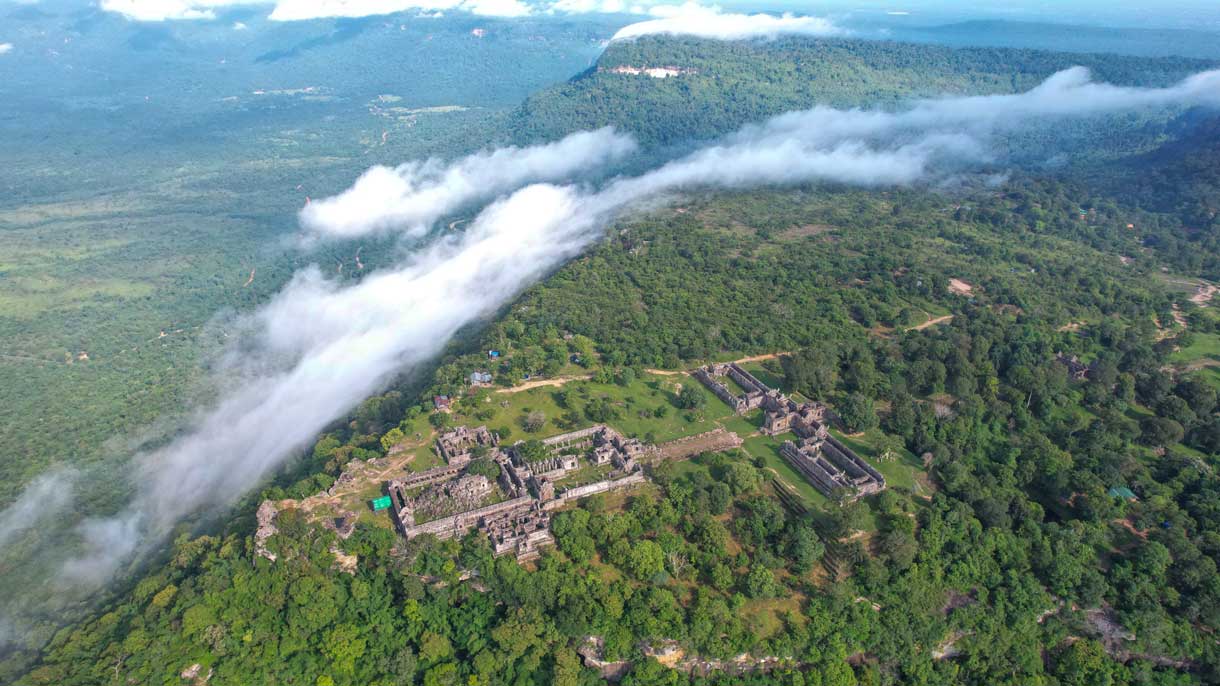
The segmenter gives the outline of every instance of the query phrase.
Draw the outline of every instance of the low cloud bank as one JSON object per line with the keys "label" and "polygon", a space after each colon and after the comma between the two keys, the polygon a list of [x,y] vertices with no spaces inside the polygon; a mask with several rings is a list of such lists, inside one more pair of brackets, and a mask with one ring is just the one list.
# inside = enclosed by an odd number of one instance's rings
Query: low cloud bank
{"label": "low cloud bank", "polygon": [[9,43],[0,43],[0,55],[3,55],[12,51],[14,47],[12,43]]}
{"label": "low cloud bank", "polygon": [[19,498],[0,514],[0,547],[5,547],[32,528],[61,515],[71,499],[77,473],[71,470],[58,470],[40,475],[27,486]]}
{"label": "low cloud bank", "polygon": [[262,4],[263,0],[101,0],[100,9],[120,14],[132,20],[156,22],[171,20],[210,20],[216,18],[216,10],[232,6]]}
{"label": "low cloud bank", "polygon": [[[228,505],[309,444],[322,429],[397,376],[433,359],[458,329],[496,309],[599,238],[607,225],[624,214],[662,202],[673,192],[697,188],[746,188],[824,180],[860,185],[899,185],[934,180],[989,159],[993,134],[1047,118],[1079,117],[1157,105],[1220,105],[1220,72],[1206,72],[1164,89],[1122,88],[1091,82],[1083,69],[1059,73],[1023,95],[930,99],[897,113],[820,108],[788,114],[745,128],[721,142],[637,176],[617,178],[599,186],[537,183],[514,190],[531,179],[488,161],[487,170],[500,191],[461,235],[446,234],[399,265],[349,286],[325,278],[316,267],[301,271],[272,302],[247,317],[248,334],[227,359],[223,373],[240,380],[216,405],[201,413],[182,436],[162,449],[139,457],[138,495],[126,510],[113,518],[85,522],[80,531],[90,551],[62,569],[65,581],[101,583],[134,552],[163,538],[178,521],[194,513]],[[394,227],[413,234],[438,210],[424,195],[389,194],[382,209],[362,216],[406,217]],[[454,189],[443,189],[445,173],[428,177],[441,197],[461,197],[471,169],[457,175]],[[624,145],[618,136],[595,131],[587,135],[611,147]],[[591,167],[614,157],[587,155],[584,163]]]}
{"label": "low cloud bank", "polygon": [[629,25],[621,29],[613,36],[612,41],[633,39],[648,35],[684,35],[723,40],[738,40],[756,38],[774,38],[781,35],[834,36],[846,35],[847,31],[826,18],[811,16],[800,16],[787,13],[778,16],[762,13],[753,14],[727,13],[716,7],[707,7],[694,2],[681,5],[659,5],[650,9],[648,13],[657,18]]}
{"label": "low cloud bank", "polygon": [[177,20],[211,20],[217,18],[217,10],[238,6],[274,5],[268,19],[279,21],[297,21],[328,18],[354,18],[385,15],[408,11],[436,12],[449,10],[464,11],[475,15],[512,18],[531,14],[535,9],[521,0],[101,0],[100,9],[120,14],[131,20],[154,22]]}
{"label": "low cloud bank", "polygon": [[623,13],[642,14],[646,13],[646,8],[637,3],[629,3],[624,0],[557,0],[547,10],[553,13],[578,14],[601,13],[608,14]]}
{"label": "low cloud bank", "polygon": [[593,13],[646,15],[654,18],[624,27],[613,38],[620,40],[655,34],[689,35],[726,40],[777,36],[783,34],[826,36],[847,33],[828,19],[812,16],[731,13],[714,6],[704,6],[692,0],[682,4],[618,0],[101,0],[100,7],[136,21],[213,20],[220,9],[236,6],[273,5],[268,18],[274,21],[301,21],[331,18],[357,18],[413,11],[432,16],[448,11],[458,11],[480,16],[511,18],[542,14],[586,14]]}
{"label": "low cloud bank", "polygon": [[352,238],[394,230],[417,236],[423,234],[440,218],[476,201],[484,201],[529,182],[560,180],[623,158],[637,148],[633,139],[605,128],[597,131],[575,133],[555,143],[522,148],[512,147],[473,154],[450,164],[438,159],[405,163],[396,168],[376,166],[365,172],[350,189],[336,196],[311,203],[300,212],[300,220],[307,242],[324,238]]}
{"label": "low cloud bank", "polygon": [[538,184],[523,189],[486,207],[462,235],[441,239],[396,268],[370,276],[349,288],[324,278],[317,268],[302,270],[276,298],[249,318],[253,337],[225,371],[241,379],[233,392],[195,421],[190,431],[167,447],[138,458],[140,494],[127,511],[114,518],[86,522],[79,531],[90,549],[64,568],[64,578],[74,584],[103,582],[142,543],[159,540],[183,517],[229,504],[246,493],[271,471],[314,440],[320,430],[400,374],[436,356],[459,328],[486,314],[590,243],[607,218],[590,208],[573,188]]}
{"label": "low cloud bank", "polygon": [[532,6],[518,0],[278,0],[268,19],[278,21],[296,21],[323,18],[352,18],[392,14],[400,12],[416,10],[425,12],[448,11],[465,11],[476,15],[500,17],[518,17],[532,14]]}

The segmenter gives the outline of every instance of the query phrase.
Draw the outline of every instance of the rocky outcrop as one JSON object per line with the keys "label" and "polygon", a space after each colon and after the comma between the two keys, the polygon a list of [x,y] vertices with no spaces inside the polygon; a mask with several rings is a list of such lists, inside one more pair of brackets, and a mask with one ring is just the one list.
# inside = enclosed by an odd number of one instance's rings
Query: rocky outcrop
{"label": "rocky outcrop", "polygon": [[274,523],[278,510],[276,506],[271,500],[261,502],[256,514],[258,526],[254,535],[255,549],[256,554],[273,562],[277,559],[276,555],[267,549],[266,545],[267,539],[279,532]]}

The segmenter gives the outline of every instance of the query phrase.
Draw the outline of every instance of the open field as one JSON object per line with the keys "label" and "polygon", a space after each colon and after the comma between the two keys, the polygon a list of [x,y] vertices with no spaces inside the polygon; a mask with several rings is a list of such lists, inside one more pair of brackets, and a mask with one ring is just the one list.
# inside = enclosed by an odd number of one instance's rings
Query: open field
{"label": "open field", "polygon": [[872,429],[863,434],[847,436],[832,428],[831,434],[873,465],[886,479],[888,486],[913,490],[918,493],[923,487],[919,478],[922,474],[922,465],[917,457],[903,448],[899,457],[891,460],[879,460],[876,442],[882,435],[880,429]]}
{"label": "open field", "polygon": [[760,435],[746,439],[744,448],[752,457],[763,459],[764,468],[782,480],[786,485],[794,490],[809,504],[817,506],[829,505],[831,501],[814,488],[805,477],[791,467],[779,453],[779,447],[789,436],[768,437]]}
{"label": "open field", "polygon": [[1170,355],[1170,360],[1182,370],[1195,371],[1215,386],[1220,389],[1220,334],[1208,333],[1194,333],[1191,345],[1176,351]]}

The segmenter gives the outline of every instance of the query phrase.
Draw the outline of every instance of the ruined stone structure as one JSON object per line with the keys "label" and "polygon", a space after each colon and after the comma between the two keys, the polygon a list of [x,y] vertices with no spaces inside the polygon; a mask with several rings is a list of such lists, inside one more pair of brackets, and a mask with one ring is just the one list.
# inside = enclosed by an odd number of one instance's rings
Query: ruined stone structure
{"label": "ruined stone structure", "polygon": [[[760,407],[764,410],[762,433],[773,436],[791,431],[798,437],[797,441],[786,441],[781,447],[781,455],[799,471],[821,492],[829,497],[841,493],[853,499],[885,489],[885,478],[863,459],[829,434],[830,410],[825,404],[818,402],[798,403],[777,390],[772,389],[735,363],[709,365],[696,370],[695,376],[715,394],[741,414]],[[729,377],[746,392],[735,396],[718,378]]]}
{"label": "ruined stone structure", "polygon": [[345,540],[350,537],[354,531],[357,518],[356,513],[349,511],[340,511],[337,516],[324,519],[322,523],[323,526],[335,532],[339,538]]}
{"label": "ruined stone structure", "polygon": [[533,475],[527,464],[518,463],[506,455],[497,460],[500,470],[498,482],[503,490],[511,497],[523,496],[528,492]]}
{"label": "ruined stone structure", "polygon": [[402,478],[391,481],[391,486],[396,485],[404,489],[410,489],[455,478],[461,473],[462,468],[455,466],[443,466],[421,472],[411,473]]}
{"label": "ruined stone structure", "polygon": [[278,533],[275,523],[275,519],[278,513],[278,509],[273,501],[265,500],[260,505],[256,513],[257,528],[254,538],[256,554],[273,562],[277,560],[277,555],[269,550],[266,545],[269,538]]}
{"label": "ruined stone structure", "polygon": [[1068,356],[1060,352],[1056,357],[1057,361],[1064,365],[1067,369],[1069,377],[1074,381],[1082,381],[1087,380],[1093,368],[1092,366],[1084,363],[1075,355]]}
{"label": "ruined stone structure", "polygon": [[556,495],[554,482],[547,478],[543,477],[534,476],[530,484],[532,492],[537,500],[544,503],[551,500],[555,499]]}
{"label": "ruined stone structure", "polygon": [[594,445],[594,435],[607,428],[603,425],[596,425],[591,427],[558,435],[542,440],[543,444],[554,451],[559,452],[581,451],[586,450]]}
{"label": "ruined stone structure", "polygon": [[781,446],[780,453],[793,467],[799,471],[821,492],[829,498],[841,494],[851,500],[867,495],[879,492],[885,488],[885,479],[881,474],[848,447],[829,435],[818,437],[802,438],[799,442],[787,441]]}
{"label": "ruined stone structure", "polygon": [[802,438],[808,438],[827,435],[830,411],[824,404],[817,402],[798,403],[782,395],[780,400],[769,398],[764,416],[763,433],[773,436],[790,431]]}
{"label": "ruined stone structure", "polygon": [[637,472],[617,478],[605,480],[581,486],[568,489],[554,499],[543,504],[544,508],[548,510],[556,509],[570,503],[590,496],[595,494],[608,492],[648,482],[648,478],[641,472]]}
{"label": "ruined stone structure", "polygon": [[[549,528],[551,510],[582,497],[646,482],[636,459],[652,455],[656,448],[622,435],[603,424],[543,440],[552,456],[528,463],[513,449],[499,450],[497,437],[483,426],[473,430],[461,426],[437,439],[437,450],[450,464],[388,482],[394,520],[408,539],[427,533],[446,539],[476,529],[488,536],[497,555],[512,553],[522,560],[537,556],[539,547],[553,543]],[[482,505],[493,491],[492,482],[484,476],[465,473],[474,446],[491,447],[490,456],[501,469],[496,481],[509,499],[499,503]],[[559,492],[555,483],[570,472],[580,468],[582,457],[592,463],[613,465],[609,479]],[[409,492],[422,486],[424,490],[413,497]]]}
{"label": "ruined stone structure", "polygon": [[483,518],[478,525],[481,532],[487,534],[491,542],[494,555],[498,556],[511,553],[515,555],[519,561],[536,558],[540,547],[553,544],[555,540],[549,530],[550,522],[550,514],[535,503],[528,507],[510,510],[494,516]]}
{"label": "ruined stone structure", "polygon": [[460,426],[439,436],[436,442],[436,448],[438,453],[449,465],[461,467],[467,464],[472,458],[472,450],[478,446],[494,449],[499,445],[499,437],[484,426],[473,429],[464,426]]}
{"label": "ruined stone structure", "polygon": [[658,455],[661,459],[673,460],[678,459],[684,459],[707,452],[719,452],[739,448],[743,445],[743,440],[737,434],[722,427],[717,428],[703,433],[675,439],[662,444],[656,447]]}
{"label": "ruined stone structure", "polygon": [[650,446],[637,439],[625,437],[607,426],[603,425],[598,425],[593,435],[593,450],[589,457],[590,461],[597,465],[609,464],[625,473],[635,472],[637,468],[637,459],[652,457],[657,453],[655,446]]}
{"label": "ruined stone structure", "polygon": [[477,526],[484,517],[492,517],[533,503],[534,499],[527,495],[520,497],[458,513],[418,525],[400,522],[404,535],[409,539],[424,534],[431,534],[443,539],[460,536]]}
{"label": "ruined stone structure", "polygon": [[534,462],[528,465],[534,476],[546,478],[560,478],[569,471],[579,468],[579,459],[574,455],[558,455]]}
{"label": "ruined stone structure", "polygon": [[[736,362],[707,365],[696,370],[693,375],[719,398],[731,407],[739,414],[744,414],[763,405],[767,396],[778,396],[778,392],[772,390],[737,363]],[[725,376],[729,377],[743,389],[744,393],[740,395],[734,395],[724,383],[718,380]]]}
{"label": "ruined stone structure", "polygon": [[391,499],[401,522],[412,525],[418,519],[430,519],[456,510],[463,511],[473,509],[481,505],[492,492],[492,483],[483,475],[467,474],[457,478],[430,485],[415,497],[408,497],[404,489],[391,487]]}

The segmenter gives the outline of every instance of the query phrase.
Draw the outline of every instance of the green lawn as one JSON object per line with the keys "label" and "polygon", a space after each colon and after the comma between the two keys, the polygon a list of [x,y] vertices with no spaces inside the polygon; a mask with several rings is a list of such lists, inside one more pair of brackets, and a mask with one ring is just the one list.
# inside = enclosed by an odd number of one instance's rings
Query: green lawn
{"label": "green lawn", "polygon": [[875,447],[883,434],[879,429],[874,428],[860,436],[848,437],[835,430],[831,431],[832,435],[865,459],[884,476],[889,486],[913,490],[916,486],[918,473],[922,471],[922,463],[915,455],[903,449],[899,458],[887,461],[877,460],[878,449]]}
{"label": "green lawn", "polygon": [[766,468],[773,471],[778,477],[789,485],[811,506],[820,506],[830,503],[829,499],[824,496],[811,485],[806,478],[790,466],[786,460],[779,454],[779,447],[785,440],[789,440],[792,436],[783,436],[773,437],[760,435],[745,439],[744,448],[753,457],[763,459]]}
{"label": "green lawn", "polygon": [[1220,334],[1208,333],[1194,333],[1192,344],[1175,352],[1170,355],[1169,360],[1182,366],[1192,363],[1208,365],[1200,368],[1194,372],[1220,390]]}
{"label": "green lawn", "polygon": [[1170,354],[1170,360],[1176,362],[1188,362],[1205,359],[1220,361],[1220,334],[1212,333],[1193,333],[1193,342],[1189,346]]}
{"label": "green lawn", "polygon": [[738,396],[745,395],[746,393],[745,389],[738,384],[732,377],[726,374],[726,375],[716,379],[725,386],[731,395]]}
{"label": "green lawn", "polygon": [[696,473],[700,473],[708,474],[708,468],[702,464],[696,459],[686,459],[684,460],[674,460],[664,461],[657,469],[664,469],[667,474],[676,479],[682,479],[687,477]]}
{"label": "green lawn", "polygon": [[726,429],[735,433],[744,439],[757,432],[762,422],[762,409],[757,409],[745,415],[732,414],[720,422]]}
{"label": "green lawn", "polygon": [[759,362],[752,362],[742,365],[742,367],[771,388],[787,391],[784,385],[784,381],[782,377],[771,372],[764,368],[763,363]]}
{"label": "green lawn", "polygon": [[[572,381],[562,386],[539,387],[515,393],[480,392],[473,409],[464,404],[453,415],[453,423],[475,426],[484,424],[503,435],[507,427],[510,443],[527,438],[544,438],[595,424],[583,411],[590,403],[604,399],[614,407],[618,416],[605,422],[625,434],[643,437],[651,433],[658,443],[715,429],[718,421],[734,416],[732,410],[701,386],[697,386],[706,399],[704,406],[695,412],[679,409],[673,402],[678,384],[697,383],[688,377],[680,377],[645,374],[626,387],[615,384],[600,384],[584,380]],[[545,426],[535,433],[526,433],[520,420],[534,410],[542,412],[548,418]],[[559,426],[569,412],[576,412],[580,418],[571,426]],[[568,398],[568,407],[560,407],[558,400],[564,392]],[[663,416],[656,416],[655,409],[665,407]]]}

